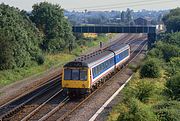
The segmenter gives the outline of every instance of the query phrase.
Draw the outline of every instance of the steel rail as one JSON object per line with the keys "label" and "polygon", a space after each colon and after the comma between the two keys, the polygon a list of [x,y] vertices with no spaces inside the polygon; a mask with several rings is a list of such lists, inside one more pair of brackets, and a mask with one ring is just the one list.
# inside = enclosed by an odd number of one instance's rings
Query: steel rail
{"label": "steel rail", "polygon": [[38,111],[46,104],[56,96],[62,92],[64,90],[62,89],[57,92],[43,103],[40,105],[30,113],[28,115],[22,119],[21,120],[21,121],[25,121],[32,117],[37,111]]}
{"label": "steel rail", "polygon": [[[0,116],[0,121],[4,120],[4,119],[9,117],[16,113],[18,111],[23,108],[23,106],[27,104],[29,102],[36,98],[36,97],[41,95],[48,91],[49,90],[55,87],[56,85],[57,87],[58,82],[51,84],[53,85],[49,85],[47,84],[53,83],[51,81],[54,81],[59,79],[61,77],[58,77],[54,78],[54,79],[49,82],[43,85],[45,86],[48,85],[46,88],[43,89],[39,92],[34,95],[33,95],[29,98],[13,108],[7,111],[8,112]],[[7,107],[9,105],[11,105],[12,101],[10,104],[8,103],[9,104],[4,106]],[[22,99],[17,99],[19,100],[14,100],[17,101]]]}
{"label": "steel rail", "polygon": [[[89,95],[82,101],[70,111],[66,113],[61,117],[56,121],[62,121],[66,119],[64,118],[66,118],[73,112],[78,108],[85,102],[93,95],[98,91],[106,84],[110,81],[105,81],[107,82],[103,83],[103,85],[102,85],[94,91]],[[138,50],[142,43],[143,44],[144,44],[143,48],[147,43],[146,40],[142,42],[141,42],[138,47],[137,49],[132,52],[131,53],[131,54],[135,53],[136,50]],[[134,61],[135,57],[141,52],[139,52],[129,61],[127,62],[130,63],[133,59]],[[129,65],[127,64],[124,66],[123,67],[121,70],[121,72],[125,69],[127,69],[125,68]],[[110,79],[114,78],[114,76],[115,76],[119,73],[115,73],[112,77],[107,80],[112,80]],[[44,121],[46,120],[42,120],[40,121]]]}

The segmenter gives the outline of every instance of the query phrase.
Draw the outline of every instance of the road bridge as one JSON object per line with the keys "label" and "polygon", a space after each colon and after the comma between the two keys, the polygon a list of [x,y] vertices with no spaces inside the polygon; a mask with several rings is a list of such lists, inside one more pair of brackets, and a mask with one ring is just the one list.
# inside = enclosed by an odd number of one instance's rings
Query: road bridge
{"label": "road bridge", "polygon": [[123,26],[107,25],[85,25],[81,26],[82,25],[78,26],[73,26],[72,28],[73,32],[78,33],[147,33],[148,37],[148,47],[150,48],[155,41],[156,39],[156,26]]}

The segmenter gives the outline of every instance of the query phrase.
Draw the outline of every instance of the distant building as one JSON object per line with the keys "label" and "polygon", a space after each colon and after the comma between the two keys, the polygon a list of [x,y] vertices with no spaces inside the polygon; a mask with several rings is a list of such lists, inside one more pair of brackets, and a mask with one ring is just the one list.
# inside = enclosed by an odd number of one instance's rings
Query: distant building
{"label": "distant building", "polygon": [[148,18],[138,18],[134,20],[135,25],[151,25],[152,19]]}

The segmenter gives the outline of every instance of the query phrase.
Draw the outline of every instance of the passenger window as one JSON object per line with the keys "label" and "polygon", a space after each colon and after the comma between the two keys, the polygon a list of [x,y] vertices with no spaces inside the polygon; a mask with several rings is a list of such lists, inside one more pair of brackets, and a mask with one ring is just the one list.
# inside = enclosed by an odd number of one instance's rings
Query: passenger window
{"label": "passenger window", "polygon": [[95,67],[93,71],[94,75],[92,76],[96,76],[97,72],[97,67]]}
{"label": "passenger window", "polygon": [[104,61],[103,66],[103,70],[106,69],[106,65]]}
{"label": "passenger window", "polygon": [[97,66],[98,70],[98,75],[100,72],[100,65]]}

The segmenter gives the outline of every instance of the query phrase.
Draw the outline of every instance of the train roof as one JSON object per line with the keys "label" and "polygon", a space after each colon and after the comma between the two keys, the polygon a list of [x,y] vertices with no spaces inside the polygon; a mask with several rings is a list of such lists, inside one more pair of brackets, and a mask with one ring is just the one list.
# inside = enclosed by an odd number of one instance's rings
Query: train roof
{"label": "train roof", "polygon": [[122,44],[120,45],[114,45],[105,49],[106,50],[100,50],[87,55],[82,56],[78,58],[73,61],[68,63],[65,65],[63,66],[66,67],[90,67],[94,65],[95,65],[95,64],[107,59],[108,58],[110,58],[114,56],[114,53],[117,54],[121,51],[123,51],[123,50],[128,48],[130,46],[126,44]]}

